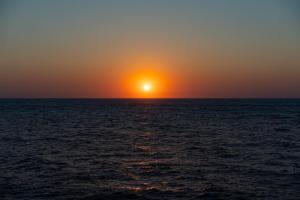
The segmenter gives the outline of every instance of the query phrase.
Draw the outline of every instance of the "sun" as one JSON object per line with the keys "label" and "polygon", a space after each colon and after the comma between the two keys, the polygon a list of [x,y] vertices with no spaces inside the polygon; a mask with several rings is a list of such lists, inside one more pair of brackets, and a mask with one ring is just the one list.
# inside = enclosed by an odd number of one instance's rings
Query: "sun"
{"label": "sun", "polygon": [[152,88],[151,84],[147,83],[143,84],[143,91],[146,92],[150,92]]}
{"label": "sun", "polygon": [[126,74],[124,74],[125,79],[123,84],[128,92],[128,97],[131,98],[163,98],[166,92],[168,80],[166,76],[162,75],[162,72],[154,70],[147,70],[140,68],[142,69],[137,69],[131,72],[131,71]]}

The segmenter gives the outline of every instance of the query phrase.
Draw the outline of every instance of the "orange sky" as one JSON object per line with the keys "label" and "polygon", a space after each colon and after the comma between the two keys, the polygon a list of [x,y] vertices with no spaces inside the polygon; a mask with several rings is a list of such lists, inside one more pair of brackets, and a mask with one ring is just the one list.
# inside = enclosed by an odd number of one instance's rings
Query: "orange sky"
{"label": "orange sky", "polygon": [[[88,3],[78,2],[71,5],[68,1],[28,1],[5,2],[2,6],[0,24],[0,98],[15,97],[109,98],[195,98],[258,97],[300,97],[300,56],[300,29],[297,8],[298,4],[291,0],[281,1],[237,1],[223,2],[215,0],[205,1],[174,1],[168,3],[164,1],[121,1],[117,3],[97,1]],[[148,92],[142,91],[142,85],[146,83],[151,83],[152,89]]]}

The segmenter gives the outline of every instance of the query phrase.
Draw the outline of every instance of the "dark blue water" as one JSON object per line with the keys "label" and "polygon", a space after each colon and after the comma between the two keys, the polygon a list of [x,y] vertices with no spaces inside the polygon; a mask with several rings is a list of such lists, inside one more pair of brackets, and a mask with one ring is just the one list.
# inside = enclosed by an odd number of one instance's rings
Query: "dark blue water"
{"label": "dark blue water", "polygon": [[98,199],[102,200],[151,199],[168,199],[173,200],[188,199],[300,199],[300,100],[158,100],[10,100],[0,100],[0,199]]}

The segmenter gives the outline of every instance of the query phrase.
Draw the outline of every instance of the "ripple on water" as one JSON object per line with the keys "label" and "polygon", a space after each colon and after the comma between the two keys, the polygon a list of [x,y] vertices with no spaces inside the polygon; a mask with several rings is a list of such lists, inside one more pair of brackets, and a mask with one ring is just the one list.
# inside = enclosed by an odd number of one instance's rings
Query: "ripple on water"
{"label": "ripple on water", "polygon": [[0,100],[0,199],[105,199],[109,200],[118,199],[181,200],[216,199],[300,199],[299,185],[300,159],[299,149],[300,143],[299,124],[300,100],[132,100]]}

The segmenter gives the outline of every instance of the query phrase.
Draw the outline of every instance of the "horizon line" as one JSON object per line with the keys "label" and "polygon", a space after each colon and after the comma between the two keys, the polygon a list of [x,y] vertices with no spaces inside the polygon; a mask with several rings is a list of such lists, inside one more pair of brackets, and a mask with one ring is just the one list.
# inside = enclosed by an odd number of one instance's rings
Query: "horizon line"
{"label": "horizon line", "polygon": [[0,100],[219,100],[228,100],[233,99],[231,100],[246,99],[250,99],[248,100],[255,99],[267,99],[265,100],[272,99],[279,99],[277,100],[284,99],[300,99],[300,97],[179,97],[173,98],[175,97],[165,98],[136,98],[108,97],[0,97]]}

